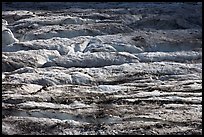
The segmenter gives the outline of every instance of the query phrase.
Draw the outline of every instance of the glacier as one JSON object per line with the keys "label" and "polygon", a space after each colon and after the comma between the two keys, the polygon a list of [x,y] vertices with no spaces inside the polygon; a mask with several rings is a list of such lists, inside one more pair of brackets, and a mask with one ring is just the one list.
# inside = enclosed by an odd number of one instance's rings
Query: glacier
{"label": "glacier", "polygon": [[22,2],[2,2],[2,135],[9,135],[202,135],[202,2],[195,2],[188,3],[182,2],[60,2]]}

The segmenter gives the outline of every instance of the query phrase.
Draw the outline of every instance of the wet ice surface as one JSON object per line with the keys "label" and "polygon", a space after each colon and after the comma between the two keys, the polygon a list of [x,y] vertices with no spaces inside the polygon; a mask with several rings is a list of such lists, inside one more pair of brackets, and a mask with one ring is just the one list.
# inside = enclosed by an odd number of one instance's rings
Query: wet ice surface
{"label": "wet ice surface", "polygon": [[202,16],[201,3],[123,3],[119,2],[113,3],[38,3],[26,2],[22,4],[13,3],[3,3],[2,20],[2,115],[2,133],[11,135],[18,134],[26,134],[40,135],[44,134],[55,135],[103,135],[123,134],[146,135],[179,135],[202,134],[202,35]]}

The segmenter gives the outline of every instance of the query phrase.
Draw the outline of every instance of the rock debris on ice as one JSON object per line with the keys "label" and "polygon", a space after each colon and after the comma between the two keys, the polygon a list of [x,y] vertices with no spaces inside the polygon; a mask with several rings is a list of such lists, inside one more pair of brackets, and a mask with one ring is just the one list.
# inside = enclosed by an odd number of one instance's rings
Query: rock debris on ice
{"label": "rock debris on ice", "polygon": [[202,135],[202,3],[198,2],[185,3],[181,2],[172,3],[156,2],[130,2],[76,2],[26,2],[22,3],[16,2],[2,2],[2,135],[9,135]]}

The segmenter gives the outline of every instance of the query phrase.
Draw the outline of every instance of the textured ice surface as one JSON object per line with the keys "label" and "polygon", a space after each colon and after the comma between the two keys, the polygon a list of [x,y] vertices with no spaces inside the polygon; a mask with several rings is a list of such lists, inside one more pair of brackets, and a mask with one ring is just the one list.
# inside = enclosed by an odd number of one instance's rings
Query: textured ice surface
{"label": "textured ice surface", "polygon": [[70,2],[26,2],[22,3],[14,2],[3,2],[2,7],[2,134],[17,135],[137,135],[202,135],[202,129],[202,7],[202,3],[195,2],[191,3],[135,2],[131,3],[121,2],[83,2],[76,3]]}

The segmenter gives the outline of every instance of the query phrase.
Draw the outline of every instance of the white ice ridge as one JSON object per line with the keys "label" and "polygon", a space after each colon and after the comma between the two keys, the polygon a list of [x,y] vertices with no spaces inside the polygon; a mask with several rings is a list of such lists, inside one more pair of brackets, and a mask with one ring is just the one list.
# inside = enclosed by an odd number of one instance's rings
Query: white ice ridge
{"label": "white ice ridge", "polygon": [[[202,69],[202,65],[190,64],[187,65],[182,63],[165,62],[157,62],[155,63],[127,63],[120,65],[105,66],[105,67],[98,68],[92,67],[94,68],[76,68],[72,67],[72,68],[57,67],[51,66],[53,67],[39,68],[32,69],[30,68],[23,68],[16,70],[12,72],[8,72],[5,74],[10,76],[9,82],[10,81],[18,83],[20,83],[18,82],[37,84],[41,85],[48,84],[54,85],[58,84],[62,85],[63,84],[92,84],[92,82],[112,80],[113,79],[117,80],[118,79],[124,78],[131,74],[140,74],[144,73],[155,74],[161,74],[167,77],[166,78],[166,79],[170,78],[174,78],[179,79],[179,76],[184,78],[185,77],[189,78],[190,74],[192,78],[196,79],[200,79],[201,77],[200,73]],[[100,86],[102,91],[103,90],[108,90],[105,86]],[[112,87],[110,90],[114,90],[115,87]],[[132,79],[136,78],[137,80],[137,77],[131,77]],[[162,76],[158,79],[162,80]],[[178,78],[176,76],[177,74]]]}
{"label": "white ice ridge", "polygon": [[59,52],[55,50],[49,50],[41,49],[39,50],[20,51],[14,52],[4,52],[2,53],[3,57],[2,62],[2,71],[13,71],[13,70],[28,66],[31,67],[39,67],[41,66],[48,61],[60,56]]}
{"label": "white ice ridge", "polygon": [[153,62],[168,61],[183,62],[183,63],[189,61],[195,61],[201,59],[202,59],[202,51],[198,52],[194,51],[180,51],[178,52],[149,52],[136,54],[136,55],[140,60],[140,62]]}
{"label": "white ice ridge", "polygon": [[112,65],[118,65],[126,63],[139,63],[138,58],[131,54],[126,52],[118,52],[120,53],[114,52],[99,52],[91,53],[87,52],[85,53],[77,52],[76,54],[72,54],[53,59],[54,60],[49,61],[42,66],[42,67],[46,67],[57,66],[68,68],[73,67],[89,67],[87,68],[94,67],[100,67]]}
{"label": "white ice ridge", "polygon": [[8,25],[8,22],[6,20],[2,19],[2,25],[4,26]]}
{"label": "white ice ridge", "polygon": [[67,24],[81,24],[90,23],[94,23],[96,22],[90,19],[83,19],[79,17],[72,17],[68,15],[64,16],[57,16],[41,17],[43,16],[34,17],[23,19],[20,20],[15,22],[16,23],[12,25],[16,26],[27,27],[34,24],[43,25],[50,25]]}
{"label": "white ice ridge", "polygon": [[69,39],[70,38],[65,38],[55,37],[48,39],[43,39],[28,41],[16,43],[11,44],[4,47],[2,49],[3,52],[15,52],[21,50],[35,50],[40,49],[57,50],[61,55],[65,55],[69,53],[80,52],[121,52],[138,53],[143,52],[141,48],[137,46],[132,44],[128,44],[127,41],[120,42],[115,41],[105,40],[112,36],[115,39],[120,40],[120,37],[114,36],[115,35],[111,35],[109,36],[104,37],[106,36],[101,37],[97,36],[98,37],[86,36],[81,36]]}
{"label": "white ice ridge", "polygon": [[12,32],[9,28],[6,28],[6,27],[2,25],[2,47],[3,47],[10,44],[17,42],[19,42],[19,40],[15,38]]}

